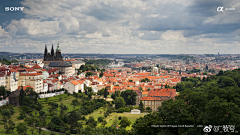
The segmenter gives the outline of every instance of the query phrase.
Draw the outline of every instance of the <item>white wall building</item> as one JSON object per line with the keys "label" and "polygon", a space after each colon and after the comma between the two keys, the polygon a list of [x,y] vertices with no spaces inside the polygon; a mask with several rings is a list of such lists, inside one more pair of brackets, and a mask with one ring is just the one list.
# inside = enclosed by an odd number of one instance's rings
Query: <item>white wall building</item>
{"label": "white wall building", "polygon": [[73,92],[74,92],[78,93],[79,87],[79,83],[77,81],[73,80],[73,81],[66,83],[64,87],[69,93],[73,94]]}
{"label": "white wall building", "polygon": [[6,84],[6,76],[4,75],[0,75],[0,86],[4,86],[5,88]]}

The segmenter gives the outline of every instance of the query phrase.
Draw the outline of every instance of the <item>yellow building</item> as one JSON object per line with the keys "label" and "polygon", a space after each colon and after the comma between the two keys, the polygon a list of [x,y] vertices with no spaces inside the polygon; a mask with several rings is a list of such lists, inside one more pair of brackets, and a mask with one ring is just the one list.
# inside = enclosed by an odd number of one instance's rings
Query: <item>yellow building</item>
{"label": "yellow building", "polygon": [[25,83],[24,87],[25,85],[29,85],[34,88],[33,89],[33,90],[38,93],[43,92],[43,78],[42,73],[21,73],[19,79],[20,77],[19,81],[23,84]]}

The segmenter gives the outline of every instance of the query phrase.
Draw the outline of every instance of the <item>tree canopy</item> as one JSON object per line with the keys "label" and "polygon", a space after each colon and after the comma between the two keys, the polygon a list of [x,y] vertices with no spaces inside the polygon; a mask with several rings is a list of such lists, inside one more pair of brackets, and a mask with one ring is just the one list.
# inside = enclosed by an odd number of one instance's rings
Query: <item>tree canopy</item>
{"label": "tree canopy", "polygon": [[[235,131],[240,131],[240,90],[239,86],[240,82],[240,69],[236,70],[230,71],[220,73],[218,76],[211,76],[206,79],[194,78],[182,78],[183,81],[177,85],[177,90],[182,92],[174,99],[176,100],[170,99],[162,102],[162,105],[158,108],[158,112],[155,112],[147,115],[142,118],[137,119],[137,121],[132,125],[133,129],[133,133],[140,134],[181,134],[203,134],[203,128],[200,130],[197,125],[235,125]],[[154,128],[149,125],[192,125],[195,127],[189,128],[166,128],[162,127]],[[211,133],[215,133],[212,130]]]}

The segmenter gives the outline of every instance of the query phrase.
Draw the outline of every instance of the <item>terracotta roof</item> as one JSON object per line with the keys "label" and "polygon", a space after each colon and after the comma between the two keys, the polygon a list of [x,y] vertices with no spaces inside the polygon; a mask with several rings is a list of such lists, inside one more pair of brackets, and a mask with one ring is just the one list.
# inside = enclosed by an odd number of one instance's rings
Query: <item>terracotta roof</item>
{"label": "terracotta roof", "polygon": [[41,69],[43,67],[40,67],[40,66],[36,64],[37,65],[35,65],[31,68],[37,69]]}
{"label": "terracotta roof", "polygon": [[21,76],[33,76],[42,75],[42,73],[20,73]]}
{"label": "terracotta roof", "polygon": [[[23,90],[25,90],[29,87],[33,89],[34,88],[29,85],[26,86],[23,86]],[[21,89],[21,86],[19,86],[18,89]]]}
{"label": "terracotta roof", "polygon": [[20,72],[14,69],[11,69],[8,71],[13,72]]}
{"label": "terracotta roof", "polygon": [[138,100],[164,100],[162,98],[158,97],[151,97],[145,96],[147,97],[143,97]]}
{"label": "terracotta roof", "polygon": [[76,81],[74,80],[70,82],[74,85],[78,85],[79,83]]}

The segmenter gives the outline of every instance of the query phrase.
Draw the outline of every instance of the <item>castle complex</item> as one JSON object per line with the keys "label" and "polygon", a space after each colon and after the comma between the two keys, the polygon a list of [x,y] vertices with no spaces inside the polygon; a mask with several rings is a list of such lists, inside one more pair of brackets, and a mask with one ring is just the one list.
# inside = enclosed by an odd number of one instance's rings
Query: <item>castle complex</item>
{"label": "castle complex", "polygon": [[59,47],[59,43],[58,43],[56,51],[56,53],[54,53],[54,49],[52,44],[52,46],[51,53],[48,53],[47,46],[45,45],[44,57],[44,61],[63,61],[61,54],[61,49]]}

